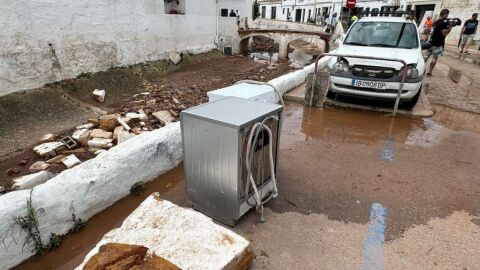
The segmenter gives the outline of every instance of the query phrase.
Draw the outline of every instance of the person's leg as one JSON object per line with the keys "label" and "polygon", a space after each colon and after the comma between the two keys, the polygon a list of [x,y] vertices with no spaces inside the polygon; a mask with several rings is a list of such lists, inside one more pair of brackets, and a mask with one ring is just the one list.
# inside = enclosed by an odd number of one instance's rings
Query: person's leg
{"label": "person's leg", "polygon": [[460,53],[463,53],[465,48],[465,35],[463,35],[461,36],[460,47]]}
{"label": "person's leg", "polygon": [[471,34],[470,37],[469,35],[467,39],[466,37],[466,44],[464,45],[465,49],[464,52],[467,53],[468,53],[468,48],[469,50],[470,44],[471,44],[473,40],[473,36]]}
{"label": "person's leg", "polygon": [[431,76],[432,74],[432,72],[437,62],[438,58],[439,57],[434,55],[430,63],[429,70],[427,74],[427,76]]}

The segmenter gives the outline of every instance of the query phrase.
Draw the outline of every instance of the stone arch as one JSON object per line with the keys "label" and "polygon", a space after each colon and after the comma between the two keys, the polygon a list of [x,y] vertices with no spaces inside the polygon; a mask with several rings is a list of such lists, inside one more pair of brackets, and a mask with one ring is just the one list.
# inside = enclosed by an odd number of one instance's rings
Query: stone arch
{"label": "stone arch", "polygon": [[289,39],[287,47],[290,48],[291,44],[295,42],[302,41],[311,45],[320,52],[322,53],[327,52],[327,48],[328,44],[325,40],[317,36],[311,35],[296,35],[298,36],[293,36]]}
{"label": "stone arch", "polygon": [[279,43],[279,41],[277,37],[273,34],[267,33],[251,33],[251,34],[244,36],[241,37],[239,49],[239,53],[241,54],[245,54],[248,50],[249,45],[254,36],[262,36],[271,39],[275,41],[275,43]]}

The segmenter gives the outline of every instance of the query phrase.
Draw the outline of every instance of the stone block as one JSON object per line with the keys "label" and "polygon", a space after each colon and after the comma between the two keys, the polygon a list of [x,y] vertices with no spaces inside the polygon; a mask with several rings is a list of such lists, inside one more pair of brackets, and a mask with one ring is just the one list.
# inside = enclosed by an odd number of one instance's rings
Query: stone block
{"label": "stone block", "polygon": [[182,60],[181,56],[178,52],[172,51],[173,52],[169,52],[168,56],[171,62],[172,62],[176,65],[177,64]]}
{"label": "stone block", "polygon": [[107,130],[112,130],[116,127],[118,126],[117,121],[118,114],[108,114],[108,115],[104,115],[99,118],[99,125],[103,128]]}
{"label": "stone block", "polygon": [[80,141],[80,137],[81,137],[85,134],[91,131],[88,129],[78,129],[72,134],[72,138],[78,141]]}
{"label": "stone block", "polygon": [[29,172],[33,173],[48,169],[50,166],[51,165],[43,161],[37,161],[29,167]]}
{"label": "stone block", "polygon": [[64,147],[63,143],[61,142],[48,142],[39,145],[33,148],[34,152],[41,156],[44,156],[53,151],[59,150],[60,148]]}
{"label": "stone block", "polygon": [[169,111],[163,110],[165,111],[159,111],[152,114],[153,116],[159,120],[162,125],[167,125],[171,123],[175,120],[171,115]]}
{"label": "stone block", "polygon": [[94,138],[90,140],[89,140],[87,144],[88,146],[98,148],[109,148],[113,146],[112,139],[98,138]]}
{"label": "stone block", "polygon": [[81,163],[81,161],[73,154],[71,154],[63,159],[62,162],[67,168],[71,168]]}
{"label": "stone block", "polygon": [[136,134],[133,134],[126,131],[122,131],[118,133],[117,142],[117,144],[120,144],[136,136]]}
{"label": "stone block", "polygon": [[53,174],[47,171],[41,171],[36,173],[27,175],[17,178],[13,180],[14,184],[12,185],[12,189],[16,189],[18,190],[25,189],[29,189],[34,187],[47,181],[54,176],[53,175]]}
{"label": "stone block", "polygon": [[104,90],[95,89],[92,93],[92,96],[98,101],[102,103],[104,103],[106,94],[106,91]]}
{"label": "stone block", "polygon": [[109,139],[113,138],[113,133],[111,132],[105,131],[101,129],[95,129],[91,131],[90,136],[90,137],[95,138],[100,138]]}
{"label": "stone block", "polygon": [[120,243],[132,245],[139,245],[148,248],[147,255],[154,254],[169,261],[181,269],[216,269],[220,270],[241,269],[248,269],[253,259],[253,252],[249,241],[228,229],[213,222],[212,219],[192,209],[183,208],[161,199],[159,193],[154,193],[143,202],[131,215],[126,218],[121,227],[108,232],[92,251],[88,253],[84,261],[76,270],[82,269],[86,262],[90,260],[106,243]]}

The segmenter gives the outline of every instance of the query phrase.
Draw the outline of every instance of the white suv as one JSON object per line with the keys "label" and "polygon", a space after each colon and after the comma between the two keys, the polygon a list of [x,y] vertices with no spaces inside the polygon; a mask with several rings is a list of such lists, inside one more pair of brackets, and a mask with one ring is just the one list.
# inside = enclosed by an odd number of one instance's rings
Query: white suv
{"label": "white suv", "polygon": [[[365,17],[356,21],[350,28],[343,42],[335,52],[336,54],[391,58],[399,59],[405,61],[408,65],[407,77],[400,98],[401,103],[410,103],[411,107],[418,101],[425,73],[425,63],[422,55],[420,39],[415,23],[402,17]],[[366,59],[334,57],[329,63],[330,71],[330,92],[345,95],[386,100],[395,100],[400,86],[401,78],[401,69],[404,65],[399,62],[385,61]]]}

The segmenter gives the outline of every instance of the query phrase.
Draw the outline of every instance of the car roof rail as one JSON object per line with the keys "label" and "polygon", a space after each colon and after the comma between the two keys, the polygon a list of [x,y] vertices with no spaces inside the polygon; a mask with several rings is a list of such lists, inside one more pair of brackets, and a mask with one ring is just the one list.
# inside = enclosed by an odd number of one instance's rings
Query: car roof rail
{"label": "car roof rail", "polygon": [[407,21],[408,20],[413,20],[413,19],[415,16],[415,11],[411,10],[407,11],[400,10],[394,11],[382,11],[374,10],[370,10],[368,11],[363,11],[360,13],[362,17],[363,16],[372,16],[370,17],[385,16],[399,17],[406,16]]}

